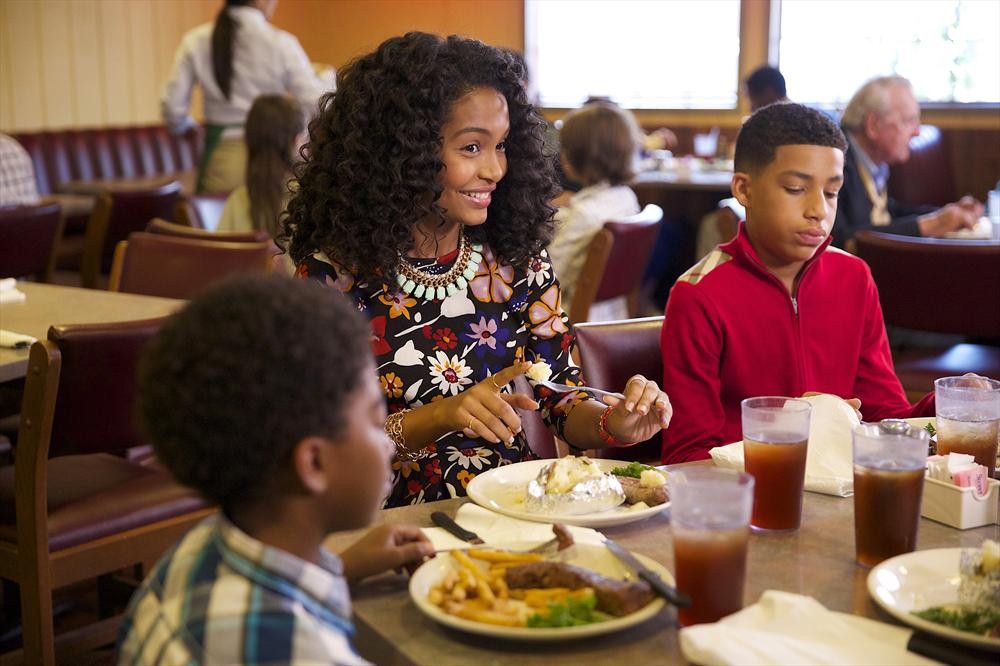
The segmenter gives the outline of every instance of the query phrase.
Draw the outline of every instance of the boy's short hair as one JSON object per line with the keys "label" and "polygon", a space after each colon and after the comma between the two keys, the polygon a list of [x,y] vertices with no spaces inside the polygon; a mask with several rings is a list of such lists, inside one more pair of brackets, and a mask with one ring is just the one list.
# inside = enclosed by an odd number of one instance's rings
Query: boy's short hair
{"label": "boy's short hair", "polygon": [[635,118],[631,113],[611,103],[595,102],[570,112],[564,120],[559,139],[563,155],[586,186],[606,181],[613,185],[619,185],[629,182],[634,175],[634,165],[640,134]]}
{"label": "boy's short hair", "polygon": [[753,96],[761,94],[768,90],[774,91],[779,97],[783,98],[787,96],[785,78],[778,69],[770,66],[762,66],[754,71],[746,78],[745,83],[748,92]]}
{"label": "boy's short hair", "polygon": [[299,441],[310,436],[336,437],[345,423],[344,406],[373,361],[369,346],[370,330],[363,318],[339,292],[314,282],[262,276],[239,276],[209,289],[171,318],[144,351],[138,371],[139,419],[161,462],[182,482],[228,510],[269,489],[267,483],[289,460],[290,452]]}
{"label": "boy's short hair", "polygon": [[847,142],[841,129],[821,112],[799,104],[791,103],[776,103],[757,110],[743,125],[738,134],[735,151],[735,170],[739,172],[752,172],[762,169],[774,160],[777,149],[785,145],[811,145],[833,147],[846,152]]}

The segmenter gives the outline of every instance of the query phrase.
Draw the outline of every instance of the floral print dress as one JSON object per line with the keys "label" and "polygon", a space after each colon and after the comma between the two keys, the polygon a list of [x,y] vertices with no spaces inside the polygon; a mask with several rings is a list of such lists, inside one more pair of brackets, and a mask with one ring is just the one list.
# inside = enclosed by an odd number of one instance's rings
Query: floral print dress
{"label": "floral print dress", "polygon": [[[371,323],[373,348],[380,382],[391,413],[452,397],[517,361],[544,361],[552,367],[552,381],[576,386],[582,384],[580,372],[571,359],[574,337],[561,304],[560,289],[545,251],[523,271],[498,261],[487,246],[474,278],[463,289],[439,302],[408,296],[397,288],[356,282],[351,274],[334,266],[322,252],[301,262],[296,276],[323,281],[352,298]],[[511,444],[467,438],[460,430],[426,443],[415,461],[396,459],[393,464],[394,486],[386,507],[465,496],[468,483],[478,474],[503,465],[535,458],[522,431]],[[542,386],[533,388],[543,419],[561,439],[568,412],[582,400],[597,399],[584,390],[557,395]],[[407,260],[419,270],[437,275],[449,271],[457,257],[457,251],[433,260]]]}

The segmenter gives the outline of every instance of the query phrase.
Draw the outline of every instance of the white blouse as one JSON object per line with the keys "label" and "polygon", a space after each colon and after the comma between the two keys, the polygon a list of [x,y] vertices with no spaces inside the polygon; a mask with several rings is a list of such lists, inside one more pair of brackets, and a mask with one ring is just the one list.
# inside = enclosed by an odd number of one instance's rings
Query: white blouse
{"label": "white blouse", "polygon": [[[317,102],[321,94],[336,87],[333,77],[317,77],[306,54],[294,36],[271,25],[261,11],[253,7],[246,6],[227,9],[237,25],[233,49],[233,73],[228,101],[223,95],[216,82],[212,67],[211,48],[212,23],[203,24],[191,30],[184,36],[176,54],[173,69],[161,95],[161,114],[173,132],[181,133],[195,124],[190,114],[191,92],[196,81],[203,89],[205,118],[208,124],[242,126],[253,102],[258,96],[268,94],[288,94],[297,99],[308,116],[315,115]],[[224,132],[224,138],[240,138],[243,130],[235,127]]]}

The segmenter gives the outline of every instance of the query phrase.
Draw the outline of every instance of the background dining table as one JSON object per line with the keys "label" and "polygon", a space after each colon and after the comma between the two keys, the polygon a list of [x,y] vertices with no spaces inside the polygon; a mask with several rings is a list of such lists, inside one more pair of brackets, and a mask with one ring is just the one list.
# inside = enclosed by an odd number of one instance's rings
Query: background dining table
{"label": "background dining table", "polygon": [[[148,319],[168,315],[181,307],[186,301],[123,293],[39,283],[19,282],[16,287],[26,295],[25,302],[0,304],[0,328],[43,340],[47,338],[48,330],[51,325],[103,323]],[[29,348],[18,349],[0,348],[0,382],[23,378],[27,371]]]}
{"label": "background dining table", "polygon": [[[361,655],[381,665],[396,664],[534,664],[549,666],[564,664],[686,664],[679,647],[675,610],[669,606],[647,622],[616,634],[556,643],[526,643],[482,637],[445,628],[422,614],[410,599],[405,575],[389,574],[368,580],[352,590],[356,630],[355,644]],[[854,564],[853,499],[805,492],[801,529],[788,533],[751,534],[744,604],[754,604],[765,590],[781,590],[814,597],[828,609],[897,624],[870,599],[866,585],[868,570]],[[668,511],[642,521],[600,530],[626,548],[646,556],[674,571]],[[962,531],[922,518],[919,526],[918,549],[980,546],[984,538],[1000,539],[1000,526],[993,525]],[[424,527],[431,527],[430,512],[440,510],[452,516],[467,499],[455,499],[381,511],[376,523],[409,523]],[[364,531],[333,534],[325,545],[339,553]]]}

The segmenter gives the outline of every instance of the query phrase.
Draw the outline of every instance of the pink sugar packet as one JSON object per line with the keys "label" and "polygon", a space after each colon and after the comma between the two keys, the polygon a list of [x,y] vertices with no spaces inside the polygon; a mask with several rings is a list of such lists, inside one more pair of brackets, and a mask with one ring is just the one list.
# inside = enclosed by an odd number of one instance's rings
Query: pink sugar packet
{"label": "pink sugar packet", "polygon": [[977,498],[981,498],[985,497],[988,491],[987,470],[985,466],[976,464],[964,466],[952,472],[952,482],[959,487],[972,487],[973,491]]}

